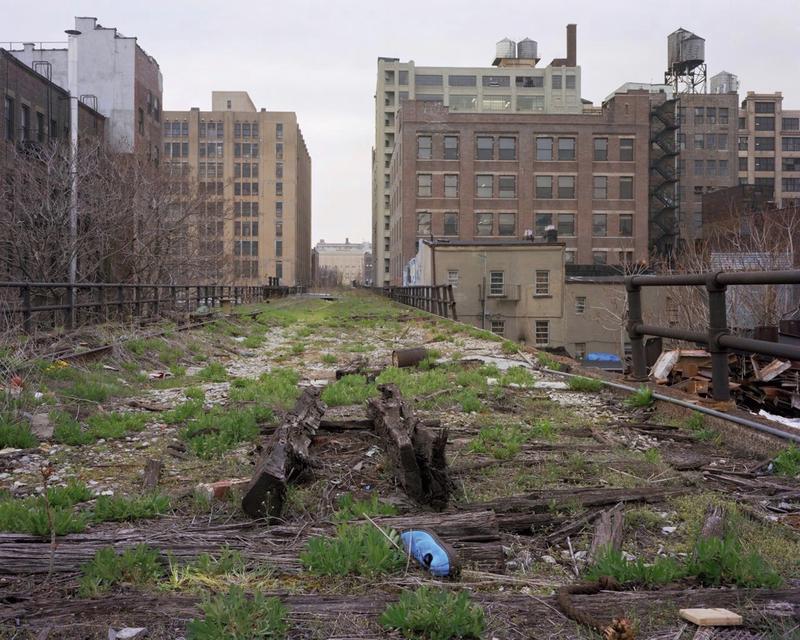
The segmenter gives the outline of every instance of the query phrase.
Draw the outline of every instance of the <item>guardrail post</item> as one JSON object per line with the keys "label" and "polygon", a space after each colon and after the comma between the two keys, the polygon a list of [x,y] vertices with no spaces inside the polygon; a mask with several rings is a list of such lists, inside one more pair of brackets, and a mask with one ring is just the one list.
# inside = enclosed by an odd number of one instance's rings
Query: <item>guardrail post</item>
{"label": "guardrail post", "polygon": [[638,331],[638,326],[643,323],[641,297],[641,287],[634,284],[633,276],[626,278],[625,284],[628,296],[628,318],[627,329],[631,344],[632,366],[631,379],[643,382],[648,380],[647,366],[643,335]]}
{"label": "guardrail post", "polygon": [[26,333],[31,333],[32,329],[32,314],[31,291],[29,286],[26,285],[22,287],[21,293],[23,306],[23,328]]}
{"label": "guardrail post", "polygon": [[140,286],[139,284],[134,285],[133,296],[134,296],[133,303],[133,317],[138,318],[141,314],[141,306],[140,299],[141,301]]}
{"label": "guardrail post", "polygon": [[124,290],[122,286],[117,286],[117,315],[120,320],[124,317]]}
{"label": "guardrail post", "polygon": [[76,288],[69,286],[71,287],[67,287],[67,303],[65,311],[65,326],[67,330],[71,330],[74,328],[75,294]]}
{"label": "guardrail post", "polygon": [[107,307],[105,301],[105,289],[101,284],[97,289],[97,301],[98,299],[97,311],[98,319],[107,320]]}
{"label": "guardrail post", "polygon": [[159,316],[160,308],[160,288],[157,284],[154,288],[154,299],[153,308],[155,316]]}
{"label": "guardrail post", "polygon": [[706,287],[708,294],[709,317],[708,334],[708,344],[711,355],[712,373],[712,396],[714,400],[723,401],[730,400],[728,350],[719,344],[719,338],[729,332],[727,324],[726,295],[726,286],[717,280],[718,273],[713,273],[707,278]]}

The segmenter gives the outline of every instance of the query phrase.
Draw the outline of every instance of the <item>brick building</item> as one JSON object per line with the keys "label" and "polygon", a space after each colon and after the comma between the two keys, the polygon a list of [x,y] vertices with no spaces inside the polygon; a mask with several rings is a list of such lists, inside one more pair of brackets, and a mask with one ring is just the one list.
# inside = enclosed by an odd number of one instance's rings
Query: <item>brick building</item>
{"label": "brick building", "polygon": [[556,226],[559,240],[566,244],[566,263],[621,264],[648,260],[648,197],[650,98],[646,91],[636,91],[609,100],[602,108],[585,113],[461,113],[435,102],[406,101],[398,114],[397,131],[390,169],[390,272],[392,284],[401,284],[404,265],[416,254],[419,238],[448,240],[525,239],[530,233],[541,238],[547,226]]}
{"label": "brick building", "polygon": [[[115,28],[105,28],[93,17],[76,17],[74,29],[79,34],[71,36],[78,69],[77,96],[106,117],[106,139],[111,151],[126,153],[143,153],[156,160],[160,157],[161,142],[162,78],[157,61],[140,47],[136,37],[125,37]],[[63,89],[69,91],[69,48],[38,49],[33,43],[24,43],[21,48],[9,51],[18,60],[51,80]]]}
{"label": "brick building", "polygon": [[174,175],[188,176],[197,181],[207,214],[205,226],[198,230],[200,242],[206,245],[205,253],[219,252],[230,267],[210,277],[239,284],[258,284],[266,282],[268,277],[277,277],[283,285],[309,284],[311,279],[311,160],[294,112],[258,111],[246,92],[212,92],[212,110],[164,111],[163,160]]}

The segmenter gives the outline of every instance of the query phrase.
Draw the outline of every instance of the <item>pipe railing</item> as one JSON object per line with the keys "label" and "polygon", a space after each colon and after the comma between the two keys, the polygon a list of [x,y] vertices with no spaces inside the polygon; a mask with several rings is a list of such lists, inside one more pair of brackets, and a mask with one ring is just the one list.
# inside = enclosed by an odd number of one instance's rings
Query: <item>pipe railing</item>
{"label": "pipe railing", "polygon": [[[632,349],[632,378],[638,381],[648,381],[648,374],[644,343],[644,336],[653,336],[688,341],[706,346],[711,355],[712,375],[712,396],[715,400],[726,401],[730,399],[728,353],[733,350],[800,361],[800,346],[752,339],[733,335],[728,327],[726,291],[729,285],[800,285],[800,270],[778,271],[736,272],[714,272],[694,274],[662,275],[640,275],[628,276],[625,280],[628,297],[629,318],[627,327]],[[645,324],[642,317],[641,288],[646,287],[665,287],[670,286],[704,286],[708,295],[708,323],[705,331],[699,331]]]}
{"label": "pipe railing", "polygon": [[384,295],[397,302],[423,310],[436,315],[457,320],[456,305],[454,298],[452,285],[437,285],[435,286],[416,286],[394,287],[390,286],[379,289]]}
{"label": "pipe railing", "polygon": [[270,278],[268,284],[244,286],[209,284],[179,285],[175,284],[79,283],[73,286],[69,283],[27,282],[0,282],[0,314],[12,322],[21,317],[22,329],[29,334],[36,328],[59,326],[59,315],[63,315],[63,325],[68,331],[80,325],[135,318],[156,317],[167,311],[188,312],[203,305],[212,308],[227,305],[242,305],[304,292],[305,286],[280,286],[276,279]]}

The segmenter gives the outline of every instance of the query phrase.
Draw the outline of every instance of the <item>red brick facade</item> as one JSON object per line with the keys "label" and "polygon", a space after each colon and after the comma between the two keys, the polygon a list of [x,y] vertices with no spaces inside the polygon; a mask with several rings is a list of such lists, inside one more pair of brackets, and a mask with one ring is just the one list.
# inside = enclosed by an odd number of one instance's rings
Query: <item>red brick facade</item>
{"label": "red brick facade", "polygon": [[[525,238],[525,230],[533,230],[540,239],[549,213],[553,225],[562,227],[559,239],[565,241],[570,261],[587,265],[605,258],[608,264],[648,259],[648,174],[650,102],[647,92],[633,92],[610,100],[601,111],[579,114],[453,113],[439,103],[407,101],[399,112],[398,134],[391,165],[391,282],[401,284],[403,267],[415,254],[418,237],[468,240],[487,238]],[[491,159],[478,159],[478,138],[492,138]],[[457,159],[445,159],[445,137],[457,139]],[[545,159],[547,139],[553,140],[553,159]],[[513,149],[500,149],[500,138],[513,139]],[[552,194],[543,188],[550,175]],[[457,213],[457,231],[453,233],[453,215]],[[453,190],[454,176],[458,176],[457,195]],[[430,214],[430,230],[425,226],[426,214]],[[537,151],[537,138],[541,138],[542,149]],[[537,175],[542,188],[537,193]],[[427,153],[427,137],[432,145]],[[449,194],[444,193],[447,179]],[[451,223],[446,231],[445,218]]]}

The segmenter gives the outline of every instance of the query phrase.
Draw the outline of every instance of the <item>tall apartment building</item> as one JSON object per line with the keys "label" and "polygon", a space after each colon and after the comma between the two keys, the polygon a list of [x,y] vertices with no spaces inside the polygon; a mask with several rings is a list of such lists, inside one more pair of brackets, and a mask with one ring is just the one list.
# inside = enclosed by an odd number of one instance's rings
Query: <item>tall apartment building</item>
{"label": "tall apartment building", "polygon": [[375,145],[372,151],[372,237],[376,286],[390,282],[390,162],[398,134],[397,117],[402,104],[408,100],[441,103],[453,113],[515,113],[580,114],[583,109],[581,94],[581,71],[576,60],[576,24],[567,25],[567,57],[555,59],[547,66],[537,67],[539,60],[536,42],[525,38],[518,45],[507,39],[499,41],[493,67],[454,67],[416,66],[415,61],[402,62],[396,58],[379,58],[375,99]]}
{"label": "tall apartment building", "polygon": [[650,97],[647,91],[636,91],[608,100],[602,108],[584,113],[475,113],[454,111],[440,103],[408,100],[400,111],[390,168],[390,282],[395,285],[402,284],[404,266],[416,254],[419,239],[485,240],[523,240],[530,237],[541,238],[548,227],[554,226],[565,246],[567,263],[596,264],[624,264],[648,260],[648,234]]}
{"label": "tall apartment building", "polygon": [[70,91],[69,56],[73,55],[77,72],[77,86],[76,97],[106,117],[105,135],[110,150],[123,153],[143,153],[157,160],[160,154],[161,140],[162,78],[157,61],[140,47],[136,37],[126,37],[113,28],[102,27],[94,17],[76,17],[74,31],[70,38],[69,48],[38,49],[33,43],[24,43],[21,49],[10,51],[16,58],[65,90]]}
{"label": "tall apartment building", "polygon": [[199,231],[200,241],[225,255],[225,270],[217,276],[222,280],[239,284],[258,284],[266,282],[268,277],[276,277],[285,285],[309,284],[311,275],[311,160],[294,112],[273,112],[257,109],[246,92],[221,92],[213,91],[211,110],[163,111],[164,131],[163,158],[174,174],[193,177],[205,201],[206,223]]}
{"label": "tall apartment building", "polygon": [[742,103],[738,123],[738,174],[740,184],[752,184],[772,192],[775,206],[779,208],[800,204],[800,110],[784,110],[782,93],[760,94],[748,92]]}

